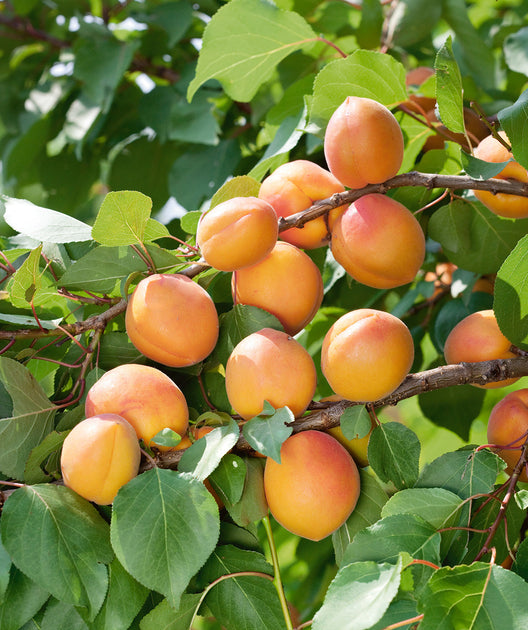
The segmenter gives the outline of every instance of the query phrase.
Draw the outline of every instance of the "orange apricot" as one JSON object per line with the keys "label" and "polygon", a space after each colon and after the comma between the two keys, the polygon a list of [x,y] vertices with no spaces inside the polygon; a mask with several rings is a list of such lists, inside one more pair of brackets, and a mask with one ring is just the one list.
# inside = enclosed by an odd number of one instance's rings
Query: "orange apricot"
{"label": "orange apricot", "polygon": [[[307,160],[297,160],[279,166],[276,170],[263,181],[259,193],[259,198],[264,199],[272,205],[279,217],[287,217],[307,209],[317,200],[328,198],[335,193],[345,192],[345,188],[330,172],[318,165]],[[330,211],[326,217],[320,217],[310,221],[301,228],[291,228],[280,233],[280,238],[285,241],[304,249],[311,249],[321,247],[329,242],[329,232],[336,218],[345,207],[341,207]]]}
{"label": "orange apricot", "polygon": [[[476,362],[500,359],[512,358],[516,355],[511,351],[511,342],[504,336],[499,327],[494,313],[492,309],[472,313],[463,319],[452,329],[447,338],[444,347],[444,354],[447,364],[454,364],[462,362]],[[515,382],[517,378],[496,382],[492,382],[485,385],[474,385],[478,387],[493,388],[504,387]]]}
{"label": "orange apricot", "polygon": [[324,139],[324,152],[330,172],[342,183],[351,188],[361,188],[371,183],[381,183],[396,175],[402,164],[404,144],[402,132],[397,120],[389,109],[373,99],[360,97],[350,96],[335,110],[328,123]]}
{"label": "orange apricot", "polygon": [[214,268],[224,271],[232,271],[255,264],[263,258],[273,249],[278,237],[278,228],[277,215],[273,207],[267,201],[254,197],[235,197],[219,204],[202,215],[198,224],[196,240],[205,261]]}
{"label": "orange apricot", "polygon": [[268,457],[266,461],[264,476],[264,487],[270,511],[274,518],[287,530],[299,536],[316,541],[323,539],[342,525],[350,515],[356,505],[360,492],[360,479],[358,469],[351,456],[341,444],[327,433],[311,430],[295,434],[286,439],[281,448],[280,454],[281,464]]}
{"label": "orange apricot", "polygon": [[420,225],[412,213],[398,201],[381,194],[368,194],[360,198],[338,217],[332,231],[331,249],[336,261],[341,264],[350,276],[362,284],[377,288],[391,288],[407,284],[414,279],[424,260],[425,252],[425,237]]}
{"label": "orange apricot", "polygon": [[[528,182],[528,172],[523,166],[513,159],[513,154],[493,136],[489,135],[482,140],[476,148],[474,153],[476,157],[487,162],[498,163],[512,160],[494,177],[498,179],[509,179],[525,183]],[[499,216],[509,218],[528,218],[528,197],[503,193],[494,194],[489,191],[474,190],[475,195],[490,211]],[[499,134],[505,142],[509,142],[506,134],[502,130]]]}
{"label": "orange apricot", "polygon": [[104,413],[115,413],[125,418],[134,428],[138,437],[148,446],[154,446],[160,450],[168,450],[168,448],[151,442],[155,435],[164,428],[169,428],[183,436],[188,426],[188,407],[184,396],[179,387],[164,373],[157,368],[138,364],[123,364],[106,372],[89,390],[86,398],[85,409],[87,417]]}
{"label": "orange apricot", "polygon": [[233,273],[232,289],[235,303],[257,306],[276,316],[288,334],[295,335],[312,320],[320,306],[323,298],[323,282],[319,269],[307,254],[292,244],[279,240],[270,254],[257,264],[237,271]]}
{"label": "orange apricot", "polygon": [[139,468],[141,454],[138,440],[134,428],[123,418],[113,413],[104,413],[83,420],[72,429],[64,441],[61,456],[61,467],[64,484],[86,499],[101,505],[111,504],[120,488],[137,475]]}
{"label": "orange apricot", "polygon": [[414,345],[411,333],[405,324],[398,318],[386,312],[368,308],[351,311],[339,318],[328,331],[323,341],[321,356],[321,369],[330,386],[336,394],[353,401],[371,402],[382,398],[393,392],[401,383],[410,370],[414,357]]}
{"label": "orange apricot", "polygon": [[371,427],[371,428],[367,435],[361,438],[357,438],[349,439],[344,436],[341,426],[337,426],[329,429],[328,432],[333,437],[339,441],[352,456],[355,462],[361,467],[368,466],[369,462],[368,457],[368,445],[372,431],[375,425],[373,421]]}
{"label": "orange apricot", "polygon": [[[522,447],[528,436],[528,389],[521,389],[508,394],[492,408],[488,422],[487,431],[488,443],[509,448],[497,448],[496,453],[507,462],[507,472],[511,474],[520,458]],[[528,482],[528,474],[526,464],[522,469],[520,481]]]}
{"label": "orange apricot", "polygon": [[219,332],[219,320],[213,300],[203,288],[189,278],[180,274],[154,274],[140,281],[128,301],[125,320],[127,333],[134,346],[147,357],[159,363],[173,367],[185,367],[198,363],[207,357],[215,347]]}
{"label": "orange apricot", "polygon": [[315,392],[317,376],[313,359],[302,345],[286,333],[269,328],[265,328],[242,339],[234,348],[226,364],[225,371],[225,380],[227,395],[234,410],[245,419],[249,419],[261,413],[266,399],[275,409],[288,406],[295,416],[299,416],[305,411]]}

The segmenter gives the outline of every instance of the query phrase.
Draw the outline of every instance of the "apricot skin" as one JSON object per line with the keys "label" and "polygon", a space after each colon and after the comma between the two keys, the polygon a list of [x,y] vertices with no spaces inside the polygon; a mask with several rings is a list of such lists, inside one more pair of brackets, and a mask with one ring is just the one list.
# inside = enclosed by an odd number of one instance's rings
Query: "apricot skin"
{"label": "apricot skin", "polygon": [[[517,195],[512,195],[505,193],[494,194],[488,191],[473,190],[475,195],[490,211],[499,216],[509,218],[528,218],[528,198]],[[513,158],[513,154],[504,147],[497,139],[490,135],[482,140],[476,148],[474,153],[477,158],[489,162],[504,162]],[[528,171],[517,162],[513,160],[506,165],[500,173],[494,177],[498,179],[513,179],[524,183],[528,183]],[[498,132],[507,143],[508,139],[504,132]]]}
{"label": "apricot skin", "polygon": [[107,505],[112,503],[119,489],[137,475],[141,456],[139,444],[134,428],[123,418],[115,414],[106,413],[87,418],[73,428],[64,441],[61,456],[61,467],[64,483],[81,496],[88,500],[101,505]]}
{"label": "apricot skin", "polygon": [[140,281],[135,290],[129,298],[125,319],[127,332],[131,341],[140,352],[152,360],[170,367],[185,367],[198,363],[207,357],[215,347],[219,331],[219,322],[214,302],[204,289],[190,279],[180,274],[154,274]]}
{"label": "apricot skin", "polygon": [[315,366],[309,353],[294,339],[285,333],[267,327],[246,337],[235,347],[226,364],[226,388],[229,401],[237,413],[245,419],[249,419],[261,413],[266,399],[275,409],[288,406],[296,417],[305,411],[315,392],[317,376]]}
{"label": "apricot skin", "polygon": [[[493,407],[489,418],[487,430],[488,442],[496,445],[519,447],[515,449],[496,449],[497,454],[507,462],[507,472],[511,474],[517,463],[521,454],[521,448],[525,442],[528,429],[528,389],[521,389],[508,394]],[[528,482],[528,475],[525,465],[520,476],[520,481]]]}
{"label": "apricot skin", "polygon": [[324,151],[329,170],[344,185],[351,188],[361,188],[370,183],[381,183],[396,175],[402,164],[404,144],[402,131],[394,115],[383,105],[369,98],[350,96],[338,107],[331,117],[325,133],[324,144]]}
{"label": "apricot skin", "polygon": [[[332,174],[315,163],[305,160],[297,160],[279,166],[276,170],[263,181],[259,193],[259,198],[266,200],[272,205],[279,217],[286,217],[307,209],[317,200],[328,198],[335,193],[345,192],[345,188]],[[329,231],[338,215],[343,211],[345,207],[339,207],[329,212],[327,218],[320,217],[309,222],[302,228],[291,228],[280,233],[280,238],[300,248],[307,249],[317,248],[327,244],[329,239]]]}
{"label": "apricot skin", "polygon": [[85,409],[87,417],[105,413],[114,413],[123,417],[133,426],[138,437],[148,446],[154,446],[161,450],[168,450],[168,448],[151,443],[152,438],[164,428],[169,428],[181,435],[185,434],[188,424],[188,407],[184,396],[180,389],[167,375],[156,368],[138,364],[124,364],[106,372],[89,390],[86,398]]}
{"label": "apricot skin", "polygon": [[323,297],[323,282],[319,269],[306,253],[289,243],[278,241],[274,248],[265,259],[253,266],[234,272],[232,286],[234,303],[257,306],[276,316],[288,334],[295,335],[311,321],[321,304]]}
{"label": "apricot skin", "polygon": [[[462,320],[450,331],[445,343],[444,350],[445,361],[449,364],[454,364],[462,362],[476,362],[500,359],[512,358],[516,355],[510,350],[511,342],[501,333],[492,309],[474,312]],[[514,378],[485,385],[474,385],[478,387],[493,388],[504,387],[513,383],[518,379]]]}
{"label": "apricot skin", "polygon": [[368,194],[355,201],[337,220],[332,231],[331,249],[335,258],[352,278],[365,285],[377,288],[391,288],[407,284],[414,279],[423,262],[425,254],[425,237],[419,223],[410,211],[400,203],[382,194]]}
{"label": "apricot skin", "polygon": [[386,312],[370,309],[358,309],[345,314],[337,320],[327,333],[323,341],[321,356],[321,368],[330,386],[336,394],[353,401],[371,402],[382,398],[393,392],[401,383],[410,370],[414,357],[414,345],[410,331],[401,320]]}
{"label": "apricot skin", "polygon": [[292,435],[281,446],[281,464],[268,457],[266,461],[264,476],[264,485],[266,496],[271,514],[284,528],[297,535],[316,541],[326,537],[342,525],[353,511],[360,494],[360,479],[358,470],[351,456],[339,442],[326,433],[310,430]]}
{"label": "apricot skin", "polygon": [[235,197],[216,206],[202,215],[198,225],[196,239],[202,255],[206,262],[214,268],[224,271],[232,271],[255,264],[263,258],[273,249],[278,237],[278,225],[277,216],[273,207],[264,200],[253,197]]}

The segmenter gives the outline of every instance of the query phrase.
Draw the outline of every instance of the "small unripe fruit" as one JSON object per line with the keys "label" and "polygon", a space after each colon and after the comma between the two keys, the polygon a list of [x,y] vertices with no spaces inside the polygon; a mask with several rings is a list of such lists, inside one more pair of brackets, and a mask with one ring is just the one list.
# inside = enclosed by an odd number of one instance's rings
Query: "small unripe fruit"
{"label": "small unripe fruit", "polygon": [[112,503],[119,489],[137,475],[139,467],[141,454],[137,436],[133,427],[123,418],[115,414],[107,413],[85,419],[74,427],[64,441],[61,456],[61,467],[64,483],[81,496],[90,501],[103,505]]}
{"label": "small unripe fruit", "polygon": [[255,197],[235,197],[214,207],[202,215],[198,224],[196,240],[205,261],[214,268],[224,271],[232,271],[255,264],[263,258],[273,249],[278,237],[278,226],[277,215],[271,204]]}
{"label": "small unripe fruit", "polygon": [[227,362],[225,370],[227,395],[232,406],[238,414],[245,419],[249,419],[261,413],[266,399],[275,409],[288,406],[296,417],[305,411],[315,392],[317,376],[315,366],[310,355],[299,342],[283,332],[265,328],[246,337],[236,345]]}
{"label": "small unripe fruit", "polygon": [[[499,327],[493,309],[489,309],[470,314],[458,323],[450,332],[445,342],[444,351],[445,360],[449,365],[464,362],[475,362],[512,358],[516,355],[511,351],[511,342],[504,336]],[[478,387],[493,388],[504,387],[515,382],[517,378],[502,381],[489,383],[485,385],[474,385]]]}
{"label": "small unripe fruit", "polygon": [[154,446],[162,450],[168,449],[150,442],[158,432],[167,427],[181,435],[185,434],[188,424],[188,407],[184,396],[180,389],[167,375],[156,368],[138,364],[124,364],[106,372],[89,390],[86,398],[85,409],[87,417],[107,413],[115,413],[125,418],[134,428],[139,439],[142,439],[146,446]]}
{"label": "small unripe fruit", "polygon": [[295,335],[311,321],[321,304],[323,297],[323,282],[319,269],[307,254],[290,243],[279,241],[269,255],[256,265],[234,272],[232,286],[235,303],[257,306],[276,316],[288,334]]}
{"label": "small unripe fruit", "polygon": [[264,484],[266,496],[271,514],[284,528],[297,535],[316,541],[326,537],[342,525],[350,515],[356,505],[360,492],[360,479],[358,470],[351,456],[339,442],[326,433],[311,430],[291,435],[282,445],[280,454],[281,464],[267,457],[264,476]]}
{"label": "small unripe fruit", "polygon": [[[259,193],[259,197],[269,202],[274,208],[278,216],[287,217],[307,209],[316,201],[327,198],[335,193],[344,192],[345,188],[331,173],[320,166],[307,160],[296,160],[279,166],[276,170],[263,181]],[[329,242],[329,231],[338,215],[343,211],[344,206],[330,211],[326,217],[320,217],[310,221],[301,228],[291,228],[280,233],[280,238],[285,241],[304,249],[311,249],[321,247]]]}
{"label": "small unripe fruit", "polygon": [[[523,166],[513,159],[513,154],[498,140],[490,135],[483,139],[476,148],[474,153],[476,157],[487,162],[496,163],[511,161],[494,177],[498,179],[508,179],[528,183],[528,172]],[[528,198],[523,196],[504,193],[493,194],[492,192],[475,190],[474,194],[489,210],[499,216],[510,218],[528,218]],[[508,138],[502,131],[498,134],[508,143]]]}
{"label": "small unripe fruit", "polygon": [[[521,389],[508,394],[492,408],[488,423],[487,433],[488,443],[510,448],[496,449],[497,454],[507,462],[507,472],[511,474],[520,458],[522,447],[527,438],[528,426],[528,389]],[[520,480],[526,482],[528,481],[526,464],[521,471]]]}
{"label": "small unripe fruit", "polygon": [[140,281],[129,299],[126,312],[126,330],[131,341],[140,352],[154,361],[172,367],[186,367],[200,362],[212,352],[218,339],[219,325],[218,317],[213,300],[203,288],[189,278],[180,274],[154,274]]}
{"label": "small unripe fruit", "polygon": [[411,368],[414,357],[414,345],[411,333],[405,324],[398,318],[386,312],[373,309],[360,309],[347,313],[337,320],[327,333],[323,341],[321,356],[321,368],[330,386],[336,394],[353,401],[372,402],[390,394],[400,385]]}
{"label": "small unripe fruit", "polygon": [[424,260],[425,252],[425,237],[420,225],[412,213],[398,201],[381,194],[369,194],[360,198],[338,217],[332,231],[331,249],[336,261],[340,263],[351,277],[363,284],[377,288],[392,288],[409,283],[414,279]]}
{"label": "small unripe fruit", "polygon": [[331,117],[325,133],[324,150],[328,166],[333,175],[343,184],[351,188],[361,188],[371,183],[381,183],[397,174],[402,164],[404,146],[403,135],[397,120],[387,107],[370,98],[350,96],[338,107]]}

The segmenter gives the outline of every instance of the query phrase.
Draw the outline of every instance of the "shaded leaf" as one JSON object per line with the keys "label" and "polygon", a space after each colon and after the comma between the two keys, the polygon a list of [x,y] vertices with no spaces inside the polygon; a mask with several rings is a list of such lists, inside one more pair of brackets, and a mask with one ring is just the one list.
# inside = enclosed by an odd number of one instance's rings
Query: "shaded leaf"
{"label": "shaded leaf", "polygon": [[383,482],[392,481],[398,489],[413,486],[419,474],[419,459],[421,446],[418,438],[414,432],[404,425],[396,422],[388,422],[376,426],[370,436],[368,447],[368,458],[370,465]]}

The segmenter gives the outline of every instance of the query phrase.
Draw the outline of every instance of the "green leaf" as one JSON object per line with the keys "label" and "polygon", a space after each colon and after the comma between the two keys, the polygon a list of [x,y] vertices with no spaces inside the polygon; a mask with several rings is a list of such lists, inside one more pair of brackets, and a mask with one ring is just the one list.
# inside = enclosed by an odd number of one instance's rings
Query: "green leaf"
{"label": "green leaf", "polygon": [[418,599],[418,610],[425,615],[420,624],[421,630],[450,630],[454,628],[464,628],[464,630],[497,630],[507,628],[511,630],[524,630],[528,625],[528,611],[524,605],[517,605],[528,598],[528,584],[513,572],[481,562],[477,562],[468,566],[445,567],[435,572]]}
{"label": "green leaf", "polygon": [[263,455],[270,457],[280,464],[281,463],[280,452],[282,444],[293,432],[292,426],[287,426],[295,421],[294,413],[287,407],[278,408],[271,416],[267,414],[254,417],[243,425],[243,435],[248,442],[255,450]]}
{"label": "green leaf", "polygon": [[185,450],[179,463],[178,470],[184,473],[190,473],[196,478],[203,482],[217,467],[223,456],[229,452],[237,442],[239,435],[239,429],[237,423],[232,418],[228,425],[217,427],[193,443],[189,448]]}
{"label": "green leaf", "polygon": [[87,609],[88,618],[92,621],[104,601],[108,586],[107,570],[103,563],[109,563],[113,556],[109,541],[108,525],[93,506],[67,487],[47,484],[19,488],[6,501],[0,523],[3,543],[17,567],[41,587],[62,601]]}
{"label": "green leaf", "polygon": [[528,279],[528,236],[523,236],[498,271],[494,291],[494,310],[500,329],[511,343],[523,349],[528,350],[528,294],[526,290]]}
{"label": "green leaf", "polygon": [[39,245],[36,249],[32,250],[29,255],[23,263],[17,270],[11,278],[7,288],[12,303],[16,308],[28,309],[30,304],[34,306],[41,306],[57,295],[57,289],[53,286],[51,282],[40,269],[42,245]]}
{"label": "green leaf", "polygon": [[252,196],[257,197],[260,187],[260,183],[254,178],[248,175],[236,176],[225,183],[213,196],[210,205],[210,209],[221,203],[235,197],[248,197]]}
{"label": "green leaf", "polygon": [[501,468],[501,459],[487,450],[475,451],[470,447],[443,454],[425,467],[414,487],[429,488],[443,488],[452,492],[465,499],[476,494],[483,494],[491,492],[498,474]]}
{"label": "green leaf", "polygon": [[223,6],[216,12],[204,31],[203,43],[198,60],[196,75],[189,87],[187,96],[190,101],[199,87],[212,78],[216,78],[222,85],[225,91],[231,99],[241,101],[251,101],[261,84],[269,79],[279,62],[290,54],[316,41],[316,35],[306,21],[297,13],[280,10],[273,4],[260,0],[232,0],[229,4]]}
{"label": "green leaf", "polygon": [[[58,456],[65,438],[68,432],[62,432],[52,431],[42,440],[40,444],[33,449],[27,461],[24,474],[25,483],[32,484],[43,483],[60,477],[60,466],[58,462]],[[55,457],[55,465],[52,465],[51,470],[46,469],[48,462],[53,454]],[[56,472],[56,477],[49,472]]]}
{"label": "green leaf", "polygon": [[228,502],[232,504],[236,503],[241,499],[246,477],[246,465],[245,460],[236,455],[228,453],[222,459],[220,463],[209,478],[214,489],[224,503]]}
{"label": "green leaf", "polygon": [[219,517],[216,502],[204,485],[189,475],[161,469],[151,469],[137,477],[120,489],[114,502],[111,526],[111,541],[116,555],[124,567],[138,582],[165,595],[173,607],[178,608],[181,596],[195,573],[199,570],[215,547],[219,537]]}
{"label": "green leaf", "polygon": [[[147,227],[149,223],[152,206],[152,200],[145,195],[136,191],[121,191],[117,192],[109,192],[105,197],[97,215],[92,231],[92,238],[103,245],[110,247],[138,244],[148,240]],[[168,230],[158,223],[160,232],[156,233],[157,227],[150,235],[150,239],[168,235]]]}
{"label": "green leaf", "polygon": [[327,64],[316,77],[310,116],[310,129],[325,129],[329,119],[334,112],[348,96],[357,96],[371,98],[391,108],[408,97],[405,85],[405,70],[402,64],[389,55],[371,51],[357,50],[345,59],[338,59]]}
{"label": "green leaf", "polygon": [[141,619],[140,630],[189,630],[190,625],[202,595],[201,593],[184,593],[181,598],[180,605],[177,609],[171,607],[167,599],[162,600],[154,609]]}
{"label": "green leaf", "polygon": [[440,243],[449,260],[461,268],[481,275],[496,273],[519,239],[528,229],[528,219],[511,220],[500,217],[490,212],[480,202],[459,199],[443,207],[434,213],[429,222],[429,236]]}
{"label": "green leaf", "polygon": [[504,41],[503,49],[504,53],[504,58],[508,67],[515,72],[518,72],[525,75],[528,75],[528,59],[527,55],[528,37],[528,27],[524,27],[508,35]]}
{"label": "green leaf", "polygon": [[358,438],[360,439],[366,436],[371,431],[372,423],[369,414],[365,406],[358,405],[356,406],[346,408],[342,415],[340,417],[340,424],[344,437],[350,440]]}
{"label": "green leaf", "polygon": [[363,469],[359,469],[361,492],[357,504],[346,522],[332,534],[332,539],[337,562],[338,566],[342,566],[345,550],[358,532],[378,521],[381,515],[382,509],[389,497],[378,481],[371,473]]}
{"label": "green leaf", "polygon": [[20,571],[13,565],[10,572],[10,578],[8,587],[5,593],[4,601],[0,603],[0,628],[3,630],[19,630],[37,613],[48,599],[50,595],[48,590],[39,586]]}
{"label": "green leaf", "polygon": [[441,121],[449,129],[457,133],[464,133],[465,129],[463,113],[463,98],[462,81],[459,68],[452,50],[452,40],[450,35],[438,51],[435,60],[436,92],[437,104]]}
{"label": "green leaf", "polygon": [[343,559],[343,564],[366,561],[385,562],[393,563],[398,560],[400,552],[408,553],[412,558],[426,560],[436,564],[440,564],[440,545],[441,537],[436,528],[417,515],[409,513],[400,513],[386,516],[367,528],[358,532],[346,550]]}
{"label": "green leaf", "polygon": [[4,219],[8,225],[18,232],[39,241],[54,243],[70,243],[91,240],[91,227],[84,223],[72,217],[59,212],[38,206],[26,200],[2,196],[1,198],[5,207]]}
{"label": "green leaf", "polygon": [[528,539],[525,538],[519,545],[516,552],[515,556],[515,560],[512,566],[512,570],[516,573],[526,581],[528,581]]}
{"label": "green leaf", "polygon": [[165,447],[170,448],[176,447],[181,441],[181,435],[169,428],[164,428],[154,435],[151,439],[149,446],[153,444],[156,446],[161,446]]}
{"label": "green leaf", "polygon": [[100,611],[91,625],[89,630],[127,630],[142,606],[148,595],[148,590],[140,584],[128,573],[124,569],[116,557],[108,567],[109,575],[109,583],[108,594]]}
{"label": "green leaf", "polygon": [[461,155],[462,165],[466,173],[472,178],[485,180],[493,177],[500,173],[508,163],[510,160],[503,162],[488,162],[477,158],[461,150]]}
{"label": "green leaf", "polygon": [[49,598],[39,630],[89,630],[88,626],[83,620],[76,608],[69,603],[60,601],[54,598]]}
{"label": "green leaf", "polygon": [[384,505],[381,513],[383,517],[399,514],[409,514],[419,516],[436,530],[449,525],[458,513],[458,508],[461,503],[461,498],[452,492],[441,488],[408,488],[395,493]]}
{"label": "green leaf", "polygon": [[7,587],[9,582],[10,576],[10,569],[12,565],[10,557],[2,543],[0,537],[0,606],[3,602]]}
{"label": "green leaf", "polygon": [[225,504],[229,514],[235,523],[242,527],[246,527],[251,524],[264,518],[268,513],[268,507],[264,491],[263,478],[263,460],[259,458],[250,457],[244,459],[246,466],[246,476],[242,495],[239,501],[233,504],[227,500]]}
{"label": "green leaf", "polygon": [[418,477],[419,471],[420,442],[415,433],[404,425],[396,422],[387,422],[375,427],[369,439],[368,452],[368,458],[370,465],[383,482],[392,481],[398,489],[413,486]]}
{"label": "green leaf", "polygon": [[356,35],[360,48],[373,49],[377,48],[381,39],[384,20],[383,8],[379,0],[363,0],[361,7],[361,21]]}
{"label": "green leaf", "polygon": [[[261,576],[234,576],[219,583],[210,590],[205,599],[206,604],[216,619],[228,630],[237,630],[241,628],[249,630],[284,630],[284,620],[276,590],[271,580]],[[217,547],[200,573],[200,580],[210,583],[222,576],[245,571],[254,571],[273,576],[273,569],[262,554],[228,545]]]}
{"label": "green leaf", "polygon": [[397,592],[399,587],[402,565],[401,560],[396,565],[384,564],[377,564],[373,562],[360,562],[347,565],[340,569],[328,589],[322,606],[313,618],[312,630],[329,630],[337,628],[341,630],[366,630],[381,619]]}
{"label": "green leaf", "polygon": [[514,158],[527,169],[528,167],[528,141],[525,136],[528,132],[528,90],[524,90],[517,100],[514,104],[498,112],[498,117],[500,122],[510,141]]}
{"label": "green leaf", "polygon": [[[60,280],[60,286],[70,289],[86,290],[91,292],[107,294],[114,293],[119,286],[120,281],[135,272],[148,270],[144,260],[132,249],[128,247],[111,247],[99,246],[92,249],[66,269]],[[156,245],[147,245],[147,251],[154,261],[158,273],[163,273],[172,269],[182,261],[171,252],[160,248]]]}
{"label": "green leaf", "polygon": [[391,13],[387,24],[388,35],[394,46],[406,48],[420,42],[429,36],[433,31],[441,15],[441,3],[432,3],[428,0],[402,0],[396,5],[395,9]]}
{"label": "green leaf", "polygon": [[11,400],[12,404],[11,412],[4,416],[4,409],[0,421],[0,439],[2,446],[0,450],[0,470],[5,474],[16,479],[24,480],[24,472],[27,459],[31,452],[53,428],[53,421],[56,409],[48,399],[38,382],[23,365],[7,357],[0,357],[0,382]]}

